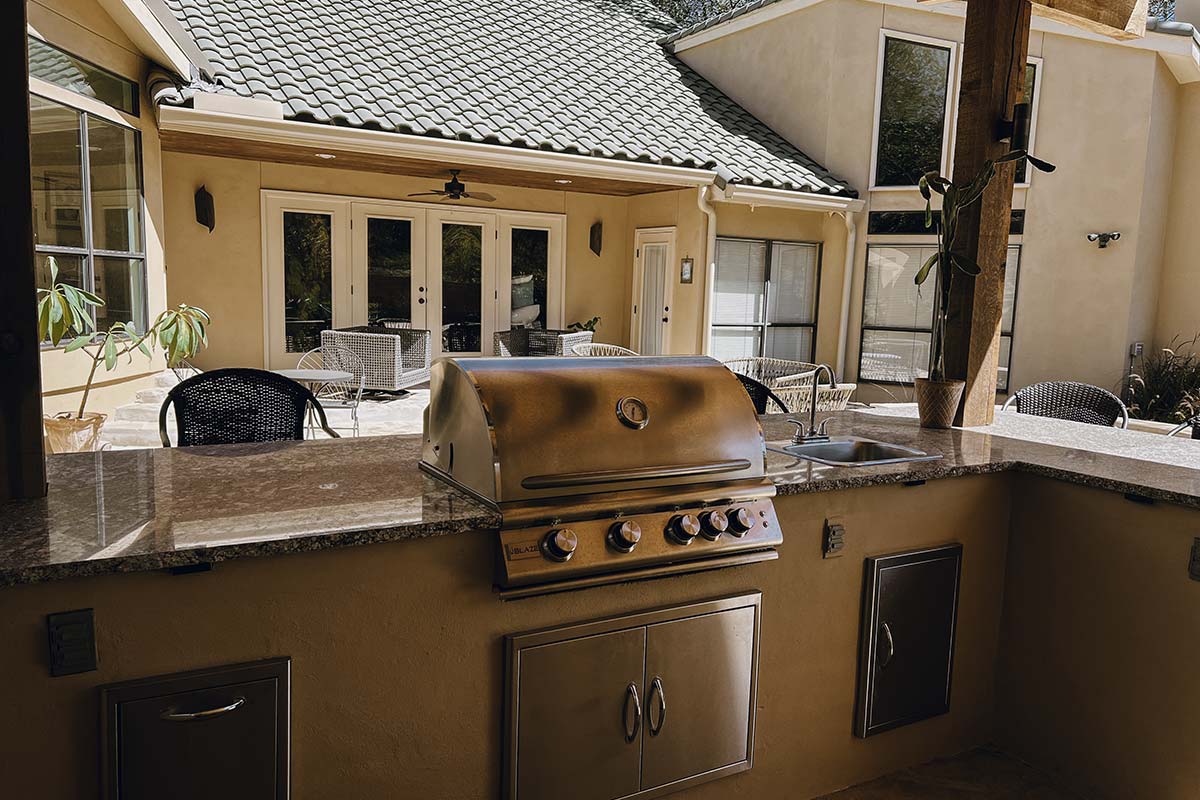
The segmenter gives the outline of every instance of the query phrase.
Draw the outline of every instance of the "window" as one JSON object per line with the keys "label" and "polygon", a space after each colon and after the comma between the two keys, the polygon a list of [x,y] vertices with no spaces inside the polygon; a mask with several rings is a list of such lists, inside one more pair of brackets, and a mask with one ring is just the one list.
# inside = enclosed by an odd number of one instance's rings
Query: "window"
{"label": "window", "polygon": [[816,244],[722,238],[718,240],[711,337],[711,353],[720,360],[744,357],[762,356],[811,362],[814,358],[820,251]]}
{"label": "window", "polygon": [[49,259],[53,256],[59,268],[59,280],[95,292],[107,302],[95,311],[97,328],[106,329],[115,322],[132,322],[141,330],[147,325],[146,287],[139,132],[35,95],[31,95],[31,180],[35,217],[34,230],[39,286],[48,286],[50,278]]}
{"label": "window", "polygon": [[[934,228],[926,228],[924,210],[921,211],[871,211],[868,217],[868,233],[872,235],[933,235],[940,224],[940,215],[933,215]],[[1016,236],[1024,234],[1025,209],[1014,209],[1011,213],[1009,235]]]}
{"label": "window", "polygon": [[[887,383],[912,383],[915,377],[928,377],[930,364],[934,305],[937,289],[933,282],[927,282],[919,291],[913,280],[920,267],[937,249],[932,245],[893,246],[870,245],[868,249],[860,355],[859,380]],[[1006,266],[997,390],[1007,391],[1020,261],[1020,245],[1008,247]]]}
{"label": "window", "polygon": [[28,36],[29,75],[98,101],[132,115],[138,115],[138,87],[136,83],[116,75],[84,60],[71,55],[38,38]]}
{"label": "window", "polygon": [[882,63],[878,94],[877,139],[874,155],[874,185],[881,187],[913,187],[925,172],[942,169],[949,134],[947,99],[955,48],[953,44],[885,35],[882,44]]}

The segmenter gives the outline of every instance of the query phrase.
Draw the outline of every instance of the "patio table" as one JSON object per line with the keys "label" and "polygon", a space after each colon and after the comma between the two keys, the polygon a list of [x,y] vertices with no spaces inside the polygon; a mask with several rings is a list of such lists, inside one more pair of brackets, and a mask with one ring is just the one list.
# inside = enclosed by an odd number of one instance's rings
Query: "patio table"
{"label": "patio table", "polygon": [[294,368],[273,370],[275,373],[309,386],[338,382],[344,382],[353,380],[353,374],[347,371],[326,369],[303,369]]}

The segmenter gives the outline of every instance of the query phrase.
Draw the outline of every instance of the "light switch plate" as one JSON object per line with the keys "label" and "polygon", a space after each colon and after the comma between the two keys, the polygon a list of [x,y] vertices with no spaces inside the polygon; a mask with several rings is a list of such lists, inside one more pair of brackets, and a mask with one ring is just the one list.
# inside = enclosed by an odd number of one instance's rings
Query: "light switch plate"
{"label": "light switch plate", "polygon": [[94,628],[94,612],[91,608],[73,611],[55,613],[47,616],[46,620],[49,642],[49,670],[51,676],[56,677],[97,670],[97,653]]}
{"label": "light switch plate", "polygon": [[834,558],[842,555],[845,544],[845,528],[839,519],[833,518],[825,521],[822,537],[822,555],[824,559]]}

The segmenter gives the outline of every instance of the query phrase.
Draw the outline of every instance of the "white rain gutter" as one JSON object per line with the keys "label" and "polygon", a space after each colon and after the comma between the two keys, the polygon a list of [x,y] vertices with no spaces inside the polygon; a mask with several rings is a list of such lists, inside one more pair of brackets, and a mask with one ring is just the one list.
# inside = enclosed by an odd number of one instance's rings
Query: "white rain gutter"
{"label": "white rain gutter", "polygon": [[711,328],[713,296],[715,285],[717,222],[716,211],[709,199],[713,186],[700,186],[697,193],[697,205],[706,218],[705,257],[705,277],[701,335],[701,352],[706,355],[710,355],[711,345]]}
{"label": "white rain gutter", "polygon": [[839,334],[836,360],[838,376],[844,380],[845,374],[849,332],[851,301],[853,286],[858,227],[857,212],[846,211],[841,214],[847,229],[845,257],[844,261]]}

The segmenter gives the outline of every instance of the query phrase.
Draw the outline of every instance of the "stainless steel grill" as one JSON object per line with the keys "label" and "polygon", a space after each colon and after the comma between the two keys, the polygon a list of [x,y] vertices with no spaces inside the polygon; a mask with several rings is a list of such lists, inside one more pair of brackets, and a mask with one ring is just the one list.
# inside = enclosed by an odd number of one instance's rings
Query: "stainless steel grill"
{"label": "stainless steel grill", "polygon": [[506,598],[774,559],[782,537],[771,499],[775,488],[765,476],[763,435],[750,400],[734,375],[713,359],[698,357],[441,359],[433,365],[430,404],[426,411],[422,468],[501,511],[496,583]]}

